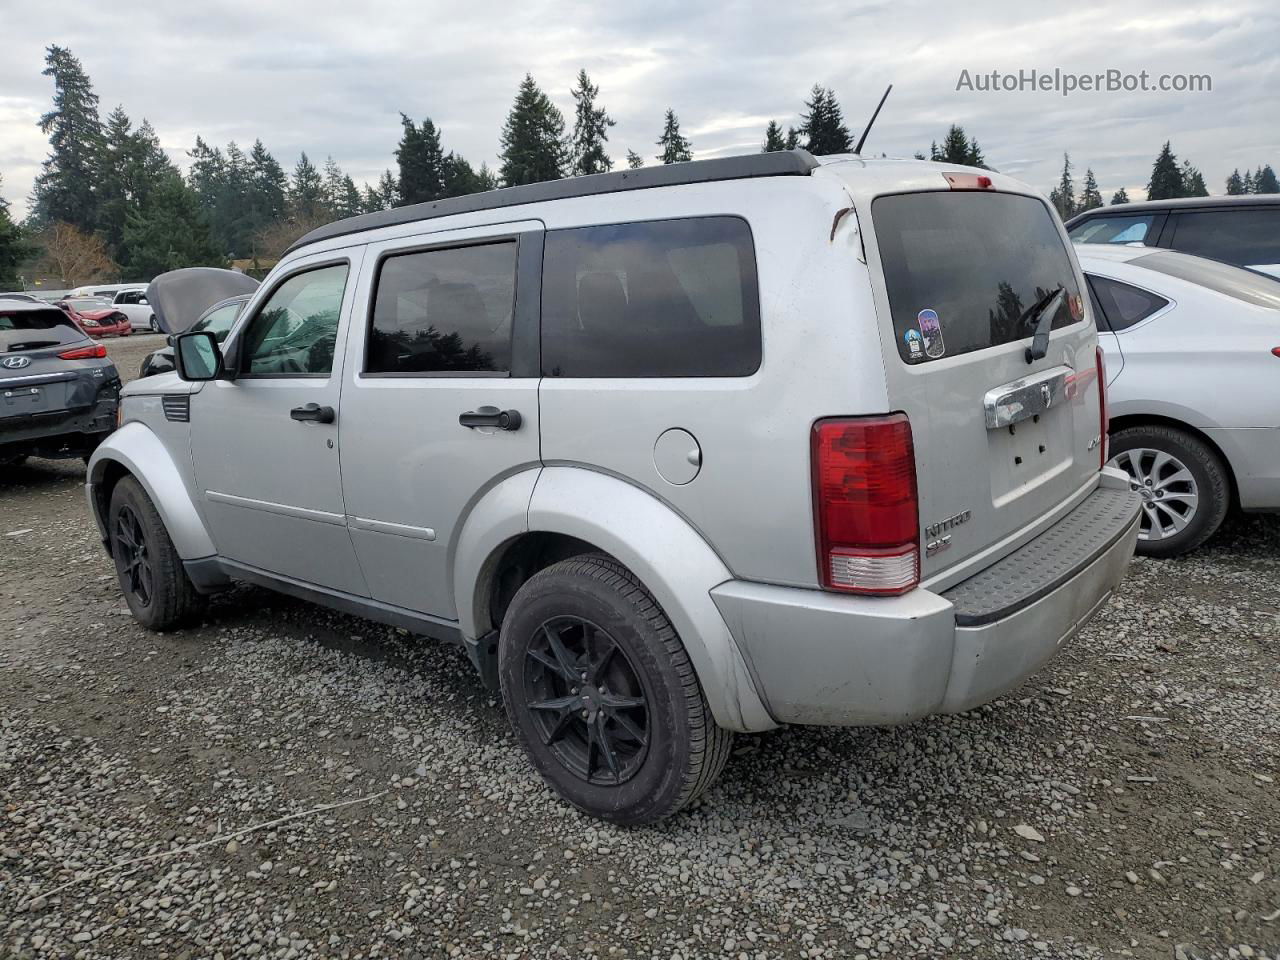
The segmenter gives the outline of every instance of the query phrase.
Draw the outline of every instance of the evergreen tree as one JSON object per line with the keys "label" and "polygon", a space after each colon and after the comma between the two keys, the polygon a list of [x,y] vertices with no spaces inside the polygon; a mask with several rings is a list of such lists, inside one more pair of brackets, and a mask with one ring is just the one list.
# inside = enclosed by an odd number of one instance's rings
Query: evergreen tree
{"label": "evergreen tree", "polygon": [[1182,196],[1189,197],[1203,197],[1209,195],[1204,179],[1200,171],[1187,160],[1184,160],[1180,170],[1183,185]]}
{"label": "evergreen tree", "polygon": [[762,147],[762,152],[777,152],[787,149],[785,140],[780,125],[774,120],[770,120],[766,128],[764,141]]}
{"label": "evergreen tree", "polygon": [[1093,172],[1091,168],[1087,168],[1086,175],[1081,194],[1076,209],[1077,213],[1097,208],[1103,206],[1103,199]]}
{"label": "evergreen tree", "polygon": [[176,168],[162,149],[154,129],[145,119],[135,132],[131,128],[131,122],[120,106],[108,116],[97,164],[97,230],[107,245],[110,256],[118,263],[127,264],[129,260],[123,237],[128,213],[145,202],[151,191],[166,178],[177,173]]}
{"label": "evergreen tree", "polygon": [[501,138],[501,164],[499,173],[504,186],[511,186],[560,179],[565,175],[569,150],[564,138],[564,117],[528,73],[518,89],[517,95],[505,123]]}
{"label": "evergreen tree", "polygon": [[1243,180],[1243,193],[1247,195],[1255,193],[1255,182],[1253,172],[1246,170]]}
{"label": "evergreen tree", "polygon": [[366,183],[361,191],[362,207],[362,212],[366,213],[375,212],[383,209],[381,197],[377,189],[373,186]]}
{"label": "evergreen tree", "polygon": [[258,139],[254,143],[248,156],[249,204],[255,234],[265,226],[283,219],[286,214],[287,177],[282,167]]}
{"label": "evergreen tree", "polygon": [[663,150],[656,158],[663,164],[670,164],[692,160],[691,143],[681,135],[678,119],[671,108],[666,111],[663,133],[657,143]]}
{"label": "evergreen tree", "polygon": [[344,208],[345,186],[345,175],[333,157],[328,155],[323,168],[323,203],[329,215],[335,218],[343,216],[339,211]]}
{"label": "evergreen tree", "polygon": [[628,149],[626,157],[629,169],[638,169],[644,166],[644,158],[639,154],[633,150]]}
{"label": "evergreen tree", "polygon": [[571,173],[576,176],[607,172],[612,169],[612,161],[605,151],[609,127],[616,124],[603,107],[597,107],[595,102],[599,92],[599,88],[591,83],[584,68],[579,72],[576,87],[570,92],[575,102],[575,121],[572,139],[572,162]]}
{"label": "evergreen tree", "polygon": [[1254,180],[1254,192],[1260,194],[1273,194],[1280,193],[1280,184],[1277,180],[1276,174],[1269,164],[1261,167]]}
{"label": "evergreen tree", "polygon": [[379,201],[381,205],[379,209],[389,209],[398,205],[400,201],[399,185],[393,173],[388,168],[383,174],[379,180],[376,190]]}
{"label": "evergreen tree", "polygon": [[345,218],[352,217],[364,212],[364,201],[359,189],[350,175],[344,175],[340,194],[333,209],[334,215],[339,218]]}
{"label": "evergreen tree", "polygon": [[209,222],[210,234],[215,247],[222,253],[233,257],[246,254],[251,250],[255,228],[251,215],[252,204],[250,162],[238,144],[231,140],[225,150],[226,163],[223,190],[216,208],[217,219]]}
{"label": "evergreen tree", "polygon": [[986,168],[985,159],[975,138],[970,140],[962,127],[953,124],[950,128],[941,148],[933,141],[930,147],[929,159],[933,161]]}
{"label": "evergreen tree", "polygon": [[798,131],[806,137],[806,150],[816,155],[828,155],[848,152],[853,148],[849,132],[843,121],[841,109],[832,90],[815,84],[805,105],[806,111],[801,117],[802,123]]}
{"label": "evergreen tree", "polygon": [[799,131],[793,127],[788,127],[787,135],[785,141],[785,149],[790,150],[799,149],[800,139]]}
{"label": "evergreen tree", "polygon": [[1178,166],[1176,157],[1171,150],[1171,144],[1166,140],[1153,166],[1152,174],[1147,186],[1147,198],[1153,200],[1177,198],[1184,195],[1182,173]]}
{"label": "evergreen tree", "polygon": [[32,198],[32,222],[39,224],[60,221],[69,223],[83,230],[92,231],[97,224],[96,172],[102,144],[102,131],[98,108],[98,98],[79,60],[66,48],[52,45],[47,48],[43,75],[53,78],[55,90],[52,109],[40,117],[39,124],[41,131],[49,136],[51,152],[35,182]]}
{"label": "evergreen tree", "polygon": [[1130,202],[1126,191],[1123,186],[1114,193],[1110,202],[1110,205],[1115,205],[1126,204]]}
{"label": "evergreen tree", "polygon": [[[27,240],[25,232],[11,217],[8,202],[0,192],[0,290],[10,290],[22,286],[17,267],[32,254],[32,249]],[[3,181],[0,177],[0,191],[3,187]]]}
{"label": "evergreen tree", "polygon": [[444,169],[444,196],[449,197],[461,196],[494,189],[496,184],[492,173],[484,163],[477,172],[464,157],[451,153],[445,158]]}
{"label": "evergreen tree", "polygon": [[303,151],[296,165],[289,190],[288,200],[290,216],[296,221],[305,223],[314,222],[322,217],[324,209],[323,181],[320,174]]}
{"label": "evergreen tree", "polygon": [[445,182],[444,158],[439,132],[429,117],[424,120],[419,128],[412,120],[402,113],[403,134],[395,153],[399,169],[399,205],[436,201],[445,195]]}
{"label": "evergreen tree", "polygon": [[486,162],[482,162],[477,174],[477,182],[480,192],[498,189],[500,184],[497,174],[489,167]]}
{"label": "evergreen tree", "polygon": [[1071,171],[1072,165],[1068,154],[1064,152],[1064,163],[1059,183],[1050,193],[1049,199],[1063,220],[1069,219],[1076,212],[1076,204],[1074,198],[1074,186]]}
{"label": "evergreen tree", "polygon": [[169,270],[192,266],[223,265],[223,259],[212,242],[195,193],[175,172],[158,184],[141,207],[130,212],[126,223],[124,240],[130,255],[127,270],[134,275],[151,277]]}
{"label": "evergreen tree", "polygon": [[1228,177],[1225,184],[1226,195],[1242,195],[1246,192],[1244,180],[1241,176],[1238,167]]}

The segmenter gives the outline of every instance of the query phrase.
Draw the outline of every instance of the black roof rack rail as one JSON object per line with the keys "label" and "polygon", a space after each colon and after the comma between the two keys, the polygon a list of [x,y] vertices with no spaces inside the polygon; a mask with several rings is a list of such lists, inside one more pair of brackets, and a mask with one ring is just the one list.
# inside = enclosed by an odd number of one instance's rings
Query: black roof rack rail
{"label": "black roof rack rail", "polygon": [[650,188],[751,178],[782,176],[808,176],[820,163],[807,151],[797,149],[647,167],[517,186],[364,214],[330,223],[312,230],[296,241],[286,251],[286,255],[298,248],[324,240],[380,228],[453,215],[555,200]]}

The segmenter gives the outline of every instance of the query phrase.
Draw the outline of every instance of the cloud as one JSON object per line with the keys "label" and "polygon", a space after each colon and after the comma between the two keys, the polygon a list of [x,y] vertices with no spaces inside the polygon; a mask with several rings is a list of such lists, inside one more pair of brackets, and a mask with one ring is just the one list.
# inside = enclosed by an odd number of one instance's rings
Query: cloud
{"label": "cloud", "polygon": [[[619,162],[629,148],[652,158],[666,108],[675,109],[698,157],[756,149],[768,119],[796,126],[807,91],[816,82],[835,88],[855,137],[888,82],[895,89],[868,142],[866,151],[908,157],[959,123],[978,139],[991,164],[1046,189],[1056,181],[1064,151],[1070,151],[1079,177],[1091,166],[1106,194],[1121,186],[1139,195],[1162,142],[1200,167],[1214,190],[1233,168],[1280,162],[1280,139],[1270,103],[1280,77],[1280,14],[1271,2],[1243,0],[1228,10],[1182,0],[1140,0],[1123,8],[1088,0],[1037,15],[1006,0],[953,5],[822,0],[779,7],[732,1],[703,6],[670,0],[625,5],[530,0],[518,6],[481,0],[469,3],[309,0],[225,0],[217,4],[51,0],[38,5],[2,0],[6,39],[0,70],[0,165],[4,194],[20,213],[48,144],[34,123],[50,102],[51,82],[39,74],[48,43],[68,45],[86,65],[106,112],[121,103],[133,119],[150,118],[168,152],[182,163],[197,134],[214,143],[263,141],[288,170],[304,150],[317,162],[330,154],[358,180],[372,181],[393,162],[401,111],[441,126],[445,145],[474,161],[496,164],[502,124],[520,78],[529,71],[571,119],[570,87],[580,66],[589,70],[617,124],[611,131],[611,152]],[[1210,74],[1214,87],[1208,93],[1081,93],[956,91],[959,73],[1033,69],[1093,73],[1108,70]]]}

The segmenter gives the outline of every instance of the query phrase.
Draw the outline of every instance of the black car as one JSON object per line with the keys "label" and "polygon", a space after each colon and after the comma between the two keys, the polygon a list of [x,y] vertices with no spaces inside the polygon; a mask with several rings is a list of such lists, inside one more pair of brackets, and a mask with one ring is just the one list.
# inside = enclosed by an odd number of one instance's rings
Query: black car
{"label": "black car", "polygon": [[1076,215],[1066,223],[1071,240],[1080,243],[1139,244],[1172,249],[1280,276],[1280,194],[1259,194],[1255,195],[1187,198],[1141,202],[1100,207]]}
{"label": "black car", "polygon": [[[250,298],[251,294],[244,294],[222,300],[206,310],[189,329],[189,331],[207,331],[214,334],[219,343],[223,342],[244,306]],[[139,376],[142,378],[174,370],[174,353],[171,343],[145,357],[142,363]]]}
{"label": "black car", "polygon": [[66,313],[52,305],[0,297],[0,466],[13,466],[32,456],[48,458],[87,457],[104,437],[114,430],[121,382],[114,364],[108,359],[105,346],[89,338]]}

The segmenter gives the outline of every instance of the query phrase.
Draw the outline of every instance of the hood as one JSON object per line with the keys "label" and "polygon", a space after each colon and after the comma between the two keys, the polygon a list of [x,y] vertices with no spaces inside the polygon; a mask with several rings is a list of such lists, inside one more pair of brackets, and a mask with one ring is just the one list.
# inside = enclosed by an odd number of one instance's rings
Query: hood
{"label": "hood", "polygon": [[258,288],[260,282],[245,274],[218,268],[196,267],[170,271],[155,278],[148,286],[146,296],[161,330],[169,334],[179,334],[190,328],[208,308],[221,301],[238,295],[251,293]]}

